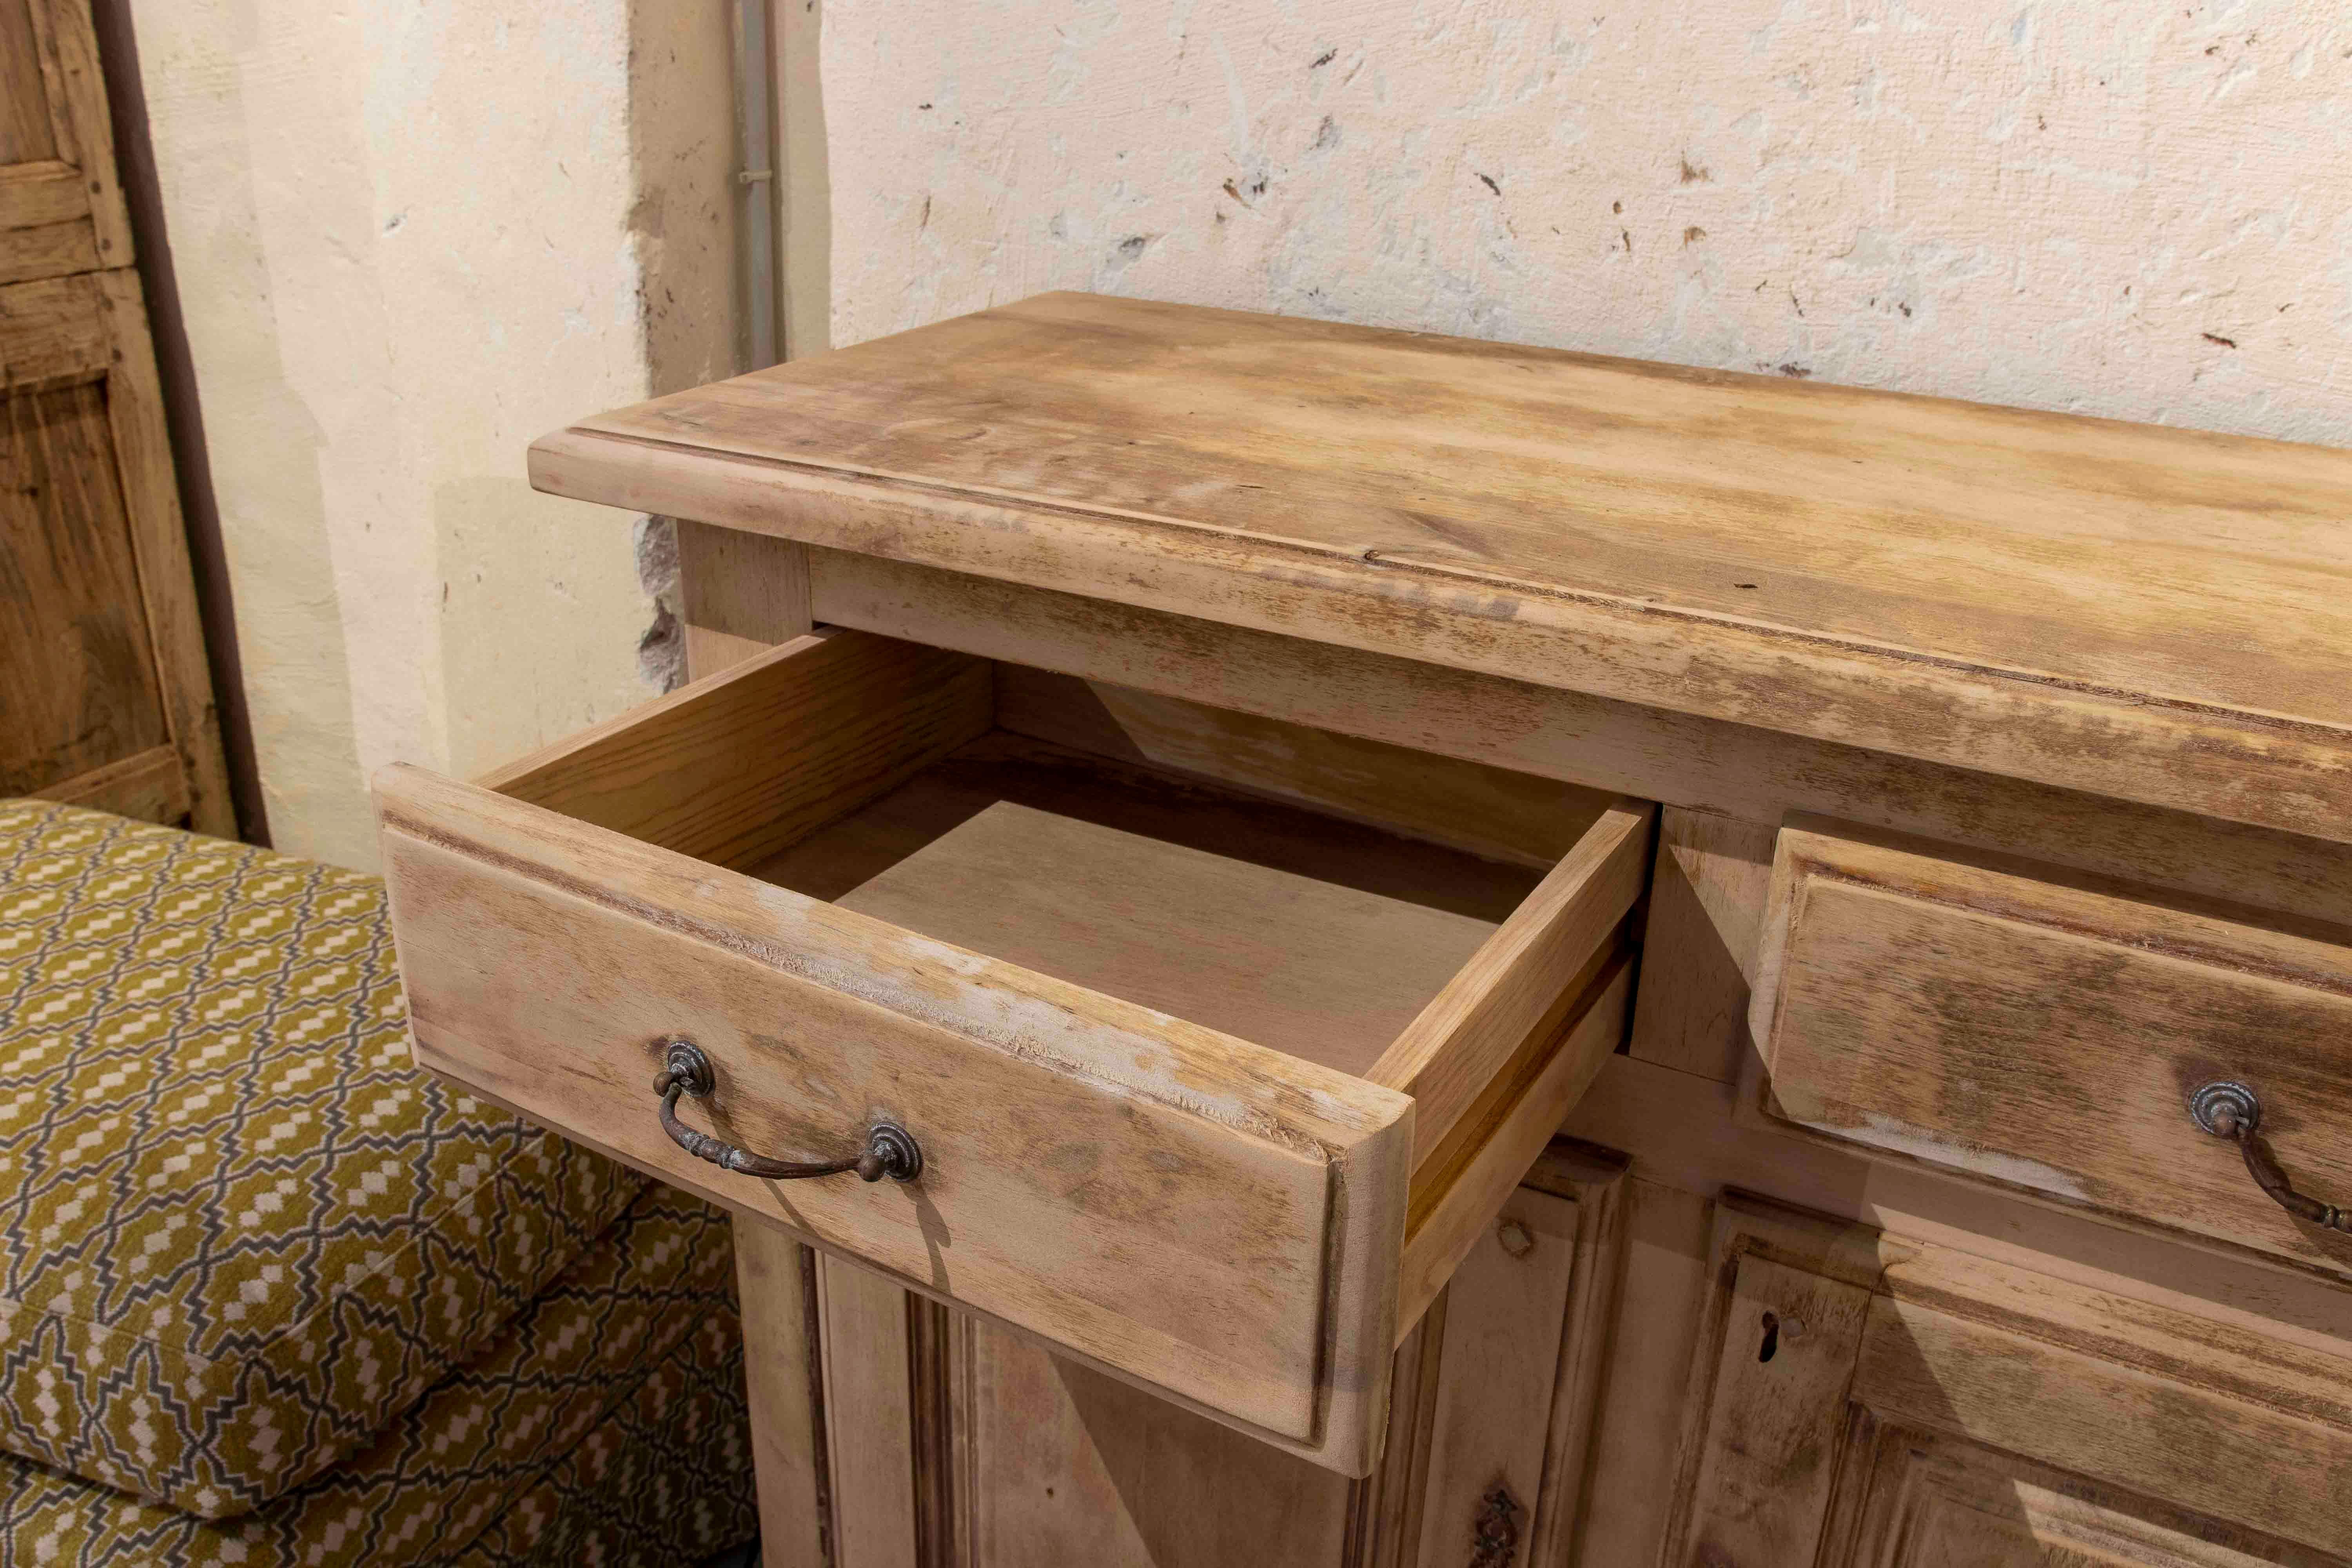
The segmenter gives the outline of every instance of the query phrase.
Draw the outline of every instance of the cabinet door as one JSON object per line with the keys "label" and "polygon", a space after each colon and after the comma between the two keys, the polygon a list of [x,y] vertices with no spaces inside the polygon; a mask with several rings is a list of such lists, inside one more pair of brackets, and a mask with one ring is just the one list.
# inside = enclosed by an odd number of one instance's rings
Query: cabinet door
{"label": "cabinet door", "polygon": [[1549,1146],[1398,1352],[1384,1458],[1371,1477],[1353,1481],[1053,1354],[1031,1342],[828,1258],[823,1271],[824,1379],[837,1568],[919,1563],[933,1568],[1020,1568],[1066,1562],[1098,1568],[1217,1568],[1245,1562],[1320,1568],[1510,1568],[1570,1563],[1619,1263],[1622,1157],[1561,1140]]}
{"label": "cabinet door", "polygon": [[1717,1230],[1717,1289],[1686,1417],[1677,1515],[1666,1560],[1676,1568],[2218,1568],[2352,1563],[2352,1363],[2240,1325],[1992,1261],[1727,1198]]}

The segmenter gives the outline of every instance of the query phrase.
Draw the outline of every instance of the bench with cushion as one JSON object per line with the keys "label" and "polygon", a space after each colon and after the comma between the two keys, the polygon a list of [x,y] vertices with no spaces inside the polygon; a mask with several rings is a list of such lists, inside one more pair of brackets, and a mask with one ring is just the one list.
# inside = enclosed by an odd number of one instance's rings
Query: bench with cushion
{"label": "bench with cushion", "polygon": [[723,1214],[430,1079],[411,1063],[381,885],[373,877],[50,802],[0,801],[0,1557],[34,1564],[688,1563],[755,1531],[729,1230]]}

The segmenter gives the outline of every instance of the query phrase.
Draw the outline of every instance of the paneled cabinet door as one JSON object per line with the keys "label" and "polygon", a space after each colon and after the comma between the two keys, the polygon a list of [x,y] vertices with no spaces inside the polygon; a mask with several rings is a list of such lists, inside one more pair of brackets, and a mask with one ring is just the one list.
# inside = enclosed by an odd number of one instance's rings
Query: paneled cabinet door
{"label": "paneled cabinet door", "polygon": [[1715,1289],[1685,1421],[1677,1511],[1666,1560],[1676,1568],[2237,1568],[2352,1563],[2352,1363],[2173,1308],[1730,1197],[1717,1220]]}
{"label": "paneled cabinet door", "polygon": [[835,1568],[1033,1568],[1063,1563],[1097,1568],[1214,1568],[1261,1563],[1299,1568],[1557,1568],[1574,1563],[1595,1404],[1617,1285],[1624,1160],[1608,1152],[1555,1140],[1398,1352],[1384,1460],[1370,1478],[1353,1481],[1056,1356],[1003,1329],[915,1297],[851,1265],[825,1262],[821,1303]]}

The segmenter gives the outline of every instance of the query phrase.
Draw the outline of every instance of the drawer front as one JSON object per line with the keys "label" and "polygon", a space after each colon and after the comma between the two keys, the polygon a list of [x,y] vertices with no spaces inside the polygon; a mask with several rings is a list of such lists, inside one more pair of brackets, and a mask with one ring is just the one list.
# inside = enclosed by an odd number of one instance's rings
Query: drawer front
{"label": "drawer front", "polygon": [[2194,1092],[2217,1079],[2243,1083],[2259,1096],[2261,1139],[2299,1192],[2352,1205],[2352,950],[2231,921],[1827,832],[1794,827],[1781,832],[1751,1024],[1763,1066],[1760,1107],[1767,1114],[1873,1152],[1937,1165],[2124,1220],[2252,1247],[2328,1271],[2352,1272],[2352,1237],[2297,1220],[2256,1185],[2237,1143],[2202,1131],[2189,1112]]}
{"label": "drawer front", "polygon": [[[998,1319],[1339,1469],[1369,1468],[1384,1405],[1412,1138],[1411,1098],[494,794],[401,767],[377,780],[395,932],[420,1061],[677,1184],[785,1224],[926,1291]],[[753,1152],[791,1159],[838,1158],[878,1119],[901,1122],[921,1144],[919,1181],[764,1180],[721,1171],[684,1152],[659,1126],[652,1085],[669,1035],[689,1036],[714,1063],[716,1091],[680,1107],[680,1121]]]}

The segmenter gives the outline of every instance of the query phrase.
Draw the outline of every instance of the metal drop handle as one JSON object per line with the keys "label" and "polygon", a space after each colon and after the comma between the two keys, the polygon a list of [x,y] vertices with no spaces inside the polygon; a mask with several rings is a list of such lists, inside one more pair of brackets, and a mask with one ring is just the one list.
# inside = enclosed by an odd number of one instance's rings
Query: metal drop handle
{"label": "metal drop handle", "polygon": [[680,1095],[705,1098],[715,1089],[715,1074],[708,1057],[693,1043],[680,1037],[664,1041],[664,1069],[654,1080],[655,1092],[662,1097],[658,1114],[663,1128],[675,1143],[694,1156],[730,1172],[768,1179],[803,1179],[856,1172],[863,1181],[873,1183],[887,1176],[903,1183],[920,1175],[924,1157],[913,1136],[895,1122],[879,1121],[867,1130],[865,1149],[854,1157],[830,1162],[792,1162],[757,1155],[682,1124],[675,1112]]}
{"label": "metal drop handle", "polygon": [[2199,1127],[2210,1134],[2237,1142],[2252,1181],[2291,1215],[2316,1226],[2352,1233],[2352,1212],[2298,1193],[2258,1134],[2261,1113],[2260,1099],[2250,1086],[2231,1080],[2217,1080],[2200,1087],[2190,1097],[2189,1110]]}

